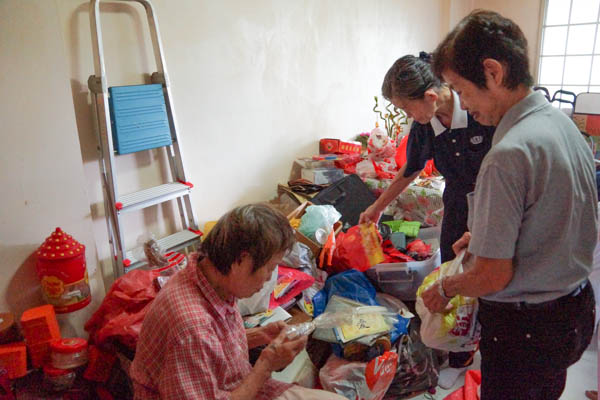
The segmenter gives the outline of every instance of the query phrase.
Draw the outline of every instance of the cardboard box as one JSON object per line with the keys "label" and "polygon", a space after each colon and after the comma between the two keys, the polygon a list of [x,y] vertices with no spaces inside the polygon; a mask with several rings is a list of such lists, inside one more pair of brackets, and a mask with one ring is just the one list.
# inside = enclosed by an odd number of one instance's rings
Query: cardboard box
{"label": "cardboard box", "polygon": [[0,346],[0,366],[7,370],[9,379],[16,379],[25,376],[27,372],[27,367],[26,348],[25,343],[21,342],[13,343]]}
{"label": "cardboard box", "polygon": [[339,144],[338,148],[338,152],[342,154],[360,154],[362,150],[362,146],[360,142],[350,141],[340,141]]}
{"label": "cardboard box", "polygon": [[[295,230],[296,240],[308,246],[313,253],[314,257],[318,259],[322,247],[320,244],[312,240],[297,230]],[[286,217],[290,220],[296,218],[300,219],[304,214],[307,207],[313,205],[313,203],[307,201],[302,204]],[[339,221],[335,223],[333,228],[336,235],[341,231],[342,227],[342,223]]]}
{"label": "cardboard box", "polygon": [[28,344],[29,345],[56,340],[61,338],[60,332],[53,305],[46,305],[26,310],[21,317],[21,324],[25,338]]}
{"label": "cardboard box", "polygon": [[339,139],[329,138],[322,138],[319,143],[319,154],[360,154],[362,150],[362,146],[360,142],[354,141],[344,141]]}
{"label": "cardboard box", "polygon": [[322,154],[331,154],[338,153],[339,149],[339,144],[340,140],[338,139],[328,138],[324,138],[319,140],[319,153]]}

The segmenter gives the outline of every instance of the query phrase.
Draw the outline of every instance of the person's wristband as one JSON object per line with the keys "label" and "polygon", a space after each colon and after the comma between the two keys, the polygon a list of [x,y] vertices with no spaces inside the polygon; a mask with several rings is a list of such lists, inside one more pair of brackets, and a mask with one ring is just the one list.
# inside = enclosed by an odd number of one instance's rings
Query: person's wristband
{"label": "person's wristband", "polygon": [[448,301],[452,299],[452,297],[447,296],[443,287],[443,281],[447,278],[445,277],[441,279],[438,284],[438,292],[442,298],[443,297],[445,300],[449,300]]}

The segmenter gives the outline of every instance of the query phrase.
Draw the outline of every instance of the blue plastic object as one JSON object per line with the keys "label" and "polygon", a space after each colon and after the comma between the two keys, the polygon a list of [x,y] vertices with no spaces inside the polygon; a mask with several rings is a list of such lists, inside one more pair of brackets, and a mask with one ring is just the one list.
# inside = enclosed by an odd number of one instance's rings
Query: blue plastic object
{"label": "blue plastic object", "polygon": [[109,101],[114,147],[118,154],[126,154],[168,145],[172,143],[171,133],[161,84],[150,84],[148,85],[118,86],[109,88]]}
{"label": "blue plastic object", "polygon": [[[362,272],[355,270],[348,270],[328,278],[323,289],[313,296],[314,318],[323,313],[330,298],[334,295],[341,296],[361,303],[367,305],[380,305],[376,300],[376,290],[369,280]],[[410,320],[398,315],[398,321],[390,333],[392,344],[402,335],[407,333]],[[334,344],[333,349],[337,356],[341,356],[341,346]]]}

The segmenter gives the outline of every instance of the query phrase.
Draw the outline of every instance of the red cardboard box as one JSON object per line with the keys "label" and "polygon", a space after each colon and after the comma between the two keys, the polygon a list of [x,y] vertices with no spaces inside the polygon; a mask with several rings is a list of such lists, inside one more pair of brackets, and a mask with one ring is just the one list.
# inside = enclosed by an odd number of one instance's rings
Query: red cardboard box
{"label": "red cardboard box", "polygon": [[27,372],[26,345],[22,342],[18,342],[0,346],[0,366],[4,367],[8,372],[8,379],[15,379],[24,376]]}
{"label": "red cardboard box", "polygon": [[60,332],[54,309],[52,305],[46,305],[26,310],[22,315],[21,320],[21,324],[27,344],[30,345],[56,340],[61,338]]}
{"label": "red cardboard box", "polygon": [[359,142],[349,141],[345,141],[337,139],[331,138],[325,138],[320,140],[319,145],[319,154],[359,154],[362,150],[362,146]]}
{"label": "red cardboard box", "polygon": [[359,142],[345,141],[340,141],[339,144],[338,152],[344,154],[360,154],[362,150],[362,146]]}
{"label": "red cardboard box", "polygon": [[329,138],[325,138],[320,140],[319,145],[319,153],[322,154],[329,154],[338,153],[340,140],[338,139]]}

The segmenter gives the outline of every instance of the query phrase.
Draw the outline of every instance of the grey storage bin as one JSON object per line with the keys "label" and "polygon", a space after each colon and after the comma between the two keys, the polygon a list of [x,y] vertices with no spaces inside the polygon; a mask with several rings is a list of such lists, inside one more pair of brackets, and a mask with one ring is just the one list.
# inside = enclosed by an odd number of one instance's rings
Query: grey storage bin
{"label": "grey storage bin", "polygon": [[440,228],[437,227],[421,229],[418,237],[428,244],[431,244],[434,251],[433,256],[427,260],[402,263],[386,263],[378,264],[366,271],[366,275],[379,287],[382,292],[387,293],[405,301],[412,301],[416,300],[416,292],[426,276],[441,264],[441,256],[439,248],[439,242]]}

